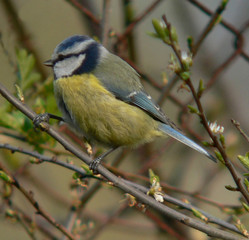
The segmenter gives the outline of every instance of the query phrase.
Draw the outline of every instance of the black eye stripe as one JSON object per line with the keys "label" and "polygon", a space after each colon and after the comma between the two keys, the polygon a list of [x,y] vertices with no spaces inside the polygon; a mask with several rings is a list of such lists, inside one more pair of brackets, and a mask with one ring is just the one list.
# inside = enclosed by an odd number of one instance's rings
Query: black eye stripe
{"label": "black eye stripe", "polygon": [[65,57],[64,55],[60,54],[59,54],[57,59],[59,60],[63,60]]}
{"label": "black eye stripe", "polygon": [[54,64],[65,59],[72,57],[76,57],[80,55],[85,54],[85,51],[83,51],[76,54],[75,52],[75,54],[71,54],[65,55],[59,54],[57,58],[53,61]]}
{"label": "black eye stripe", "polygon": [[84,49],[84,50],[78,53],[74,53],[65,55],[61,54],[58,54],[58,56],[53,62],[54,64],[59,61],[61,61],[67,58],[74,57],[76,57],[82,54],[86,54],[89,50],[95,47],[98,47],[99,44],[95,42],[94,42],[90,44]]}

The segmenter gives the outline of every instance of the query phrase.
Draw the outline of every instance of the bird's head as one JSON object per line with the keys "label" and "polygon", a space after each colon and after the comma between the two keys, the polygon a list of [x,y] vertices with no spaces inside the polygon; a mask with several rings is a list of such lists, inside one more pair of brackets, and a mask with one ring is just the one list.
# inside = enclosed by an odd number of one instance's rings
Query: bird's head
{"label": "bird's head", "polygon": [[76,35],[68,38],[63,41],[56,47],[50,60],[44,62],[45,65],[53,68],[55,79],[86,73],[89,73],[95,69],[100,61],[101,58],[105,56],[108,52],[102,45],[91,38],[87,36],[81,35]]}

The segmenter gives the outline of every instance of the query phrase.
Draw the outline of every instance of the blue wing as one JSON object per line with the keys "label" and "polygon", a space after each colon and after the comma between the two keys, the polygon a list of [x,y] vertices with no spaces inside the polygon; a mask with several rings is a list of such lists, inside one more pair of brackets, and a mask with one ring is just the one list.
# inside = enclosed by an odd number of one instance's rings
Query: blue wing
{"label": "blue wing", "polygon": [[160,107],[153,101],[149,95],[145,92],[140,80],[139,74],[127,63],[120,58],[112,54],[108,54],[108,57],[103,58],[98,67],[94,69],[93,74],[100,80],[101,84],[117,98],[129,104],[134,105],[142,109],[152,116],[155,119],[165,123],[173,126],[173,124],[164,114],[160,109]]}
{"label": "blue wing", "polygon": [[127,95],[120,95],[116,92],[114,92],[115,96],[119,99],[128,103],[132,105],[134,105],[142,109],[152,116],[155,119],[167,124],[173,124],[165,115],[161,110],[159,106],[156,104],[154,102],[150,96],[151,95],[149,95],[143,91],[135,91],[133,92],[132,92]]}
{"label": "blue wing", "polygon": [[[108,91],[109,91],[118,99],[132,105],[136,106],[140,108],[146,112],[152,117],[160,122],[159,128],[165,133],[181,142],[205,155],[211,159],[211,160],[216,161],[214,157],[210,155],[207,151],[197,144],[185,136],[167,116],[162,112],[160,108],[144,90],[144,89],[140,82],[139,76],[135,70],[125,62],[116,56],[111,54],[101,63],[102,67],[94,70],[94,75],[98,78]],[[112,61],[109,61],[111,57]]]}

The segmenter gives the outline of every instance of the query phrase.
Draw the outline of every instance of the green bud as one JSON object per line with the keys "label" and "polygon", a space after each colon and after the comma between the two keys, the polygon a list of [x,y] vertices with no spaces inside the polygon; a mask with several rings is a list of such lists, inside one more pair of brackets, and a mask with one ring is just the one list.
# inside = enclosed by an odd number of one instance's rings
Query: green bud
{"label": "green bud", "polygon": [[[173,41],[177,43],[178,42],[178,38],[177,34],[176,29],[175,27],[171,26],[171,36]],[[167,27],[166,29],[168,30]],[[167,35],[167,32],[166,33]]]}
{"label": "green bud", "polygon": [[75,172],[72,176],[73,179],[75,180],[81,178],[81,175],[77,172]]}
{"label": "green bud", "polygon": [[156,19],[152,19],[152,23],[155,30],[158,35],[162,40],[166,39],[167,35],[166,34],[165,28],[167,27],[164,27],[160,21]]}
{"label": "green bud", "polygon": [[244,185],[246,186],[248,193],[249,191],[249,182],[246,177],[245,179],[244,177]]}
{"label": "green bud", "polygon": [[190,78],[190,72],[186,71],[185,72],[181,72],[180,75],[181,78],[186,81],[187,80]]}
{"label": "green bud", "polygon": [[200,79],[197,93],[198,98],[200,98],[201,97],[203,92],[205,89],[205,88],[203,84],[203,81],[204,80]]}
{"label": "green bud", "polygon": [[87,176],[88,175],[93,175],[93,174],[92,170],[90,170],[88,165],[84,164],[81,165],[81,166],[85,171]]}
{"label": "green bud", "polygon": [[204,222],[208,222],[208,218],[201,213],[201,212],[194,208],[191,208],[192,213],[193,211],[194,216],[195,216],[200,219],[206,221]]}
{"label": "green bud", "polygon": [[199,112],[196,108],[190,105],[187,106],[190,111],[190,113],[193,113],[198,114]]}
{"label": "green bud", "polygon": [[14,181],[11,176],[7,175],[4,171],[0,171],[0,178],[2,179],[8,183],[10,183],[10,184],[14,182]]}
{"label": "green bud", "polygon": [[220,138],[219,139],[222,145],[224,146],[225,144],[225,138],[223,134],[220,134]]}
{"label": "green bud", "polygon": [[248,213],[249,211],[249,205],[245,204],[247,203],[242,202],[242,204],[244,208]]}
{"label": "green bud", "polygon": [[190,36],[187,38],[187,42],[189,50],[192,51],[193,46],[194,44],[194,40],[192,36]]}
{"label": "green bud", "polygon": [[244,155],[246,156],[238,155],[237,157],[239,160],[248,171],[249,169],[249,152],[248,152]]}
{"label": "green bud", "polygon": [[233,187],[230,185],[226,185],[225,188],[230,191],[238,191],[237,187]]}
{"label": "green bud", "polygon": [[209,147],[213,145],[211,144],[210,143],[206,141],[202,141],[202,144],[207,147]]}
{"label": "green bud", "polygon": [[160,38],[157,33],[153,32],[147,32],[147,36],[148,35],[154,38]]}
{"label": "green bud", "polygon": [[192,56],[192,54],[185,51],[181,51],[181,60],[183,67],[184,70],[187,71],[189,70],[193,63]]}
{"label": "green bud", "polygon": [[4,198],[9,198],[11,196],[12,192],[12,186],[9,184],[4,184],[2,195]]}
{"label": "green bud", "polygon": [[22,90],[19,85],[15,84],[15,87],[17,92],[17,96],[19,100],[23,103],[24,103],[24,95]]}
{"label": "green bud", "polygon": [[159,182],[160,182],[159,176],[154,173],[152,169],[149,169],[149,173],[150,183],[153,184],[154,184],[154,181]]}
{"label": "green bud", "polygon": [[242,223],[240,219],[234,215],[233,218],[234,223],[235,221],[235,225],[237,228],[244,236],[248,237],[249,235],[249,234],[245,227]]}
{"label": "green bud", "polygon": [[15,218],[16,218],[17,214],[16,211],[15,211],[11,209],[6,209],[5,214],[6,217]]}
{"label": "green bud", "polygon": [[37,164],[42,163],[42,160],[41,160],[37,158],[31,157],[33,158],[30,158],[29,162],[32,164]]}
{"label": "green bud", "polygon": [[170,63],[168,67],[175,73],[179,73],[181,70],[181,68],[174,54],[172,52],[170,55]]}
{"label": "green bud", "polygon": [[223,158],[220,152],[216,151],[215,150],[215,154],[217,158],[220,162],[224,164],[225,163]]}

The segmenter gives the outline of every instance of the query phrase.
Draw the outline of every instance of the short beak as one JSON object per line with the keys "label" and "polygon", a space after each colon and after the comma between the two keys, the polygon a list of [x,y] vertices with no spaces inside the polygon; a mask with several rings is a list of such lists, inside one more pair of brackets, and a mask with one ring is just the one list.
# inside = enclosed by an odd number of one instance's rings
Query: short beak
{"label": "short beak", "polygon": [[52,60],[48,60],[43,63],[43,64],[49,67],[52,67],[53,65],[53,64]]}

